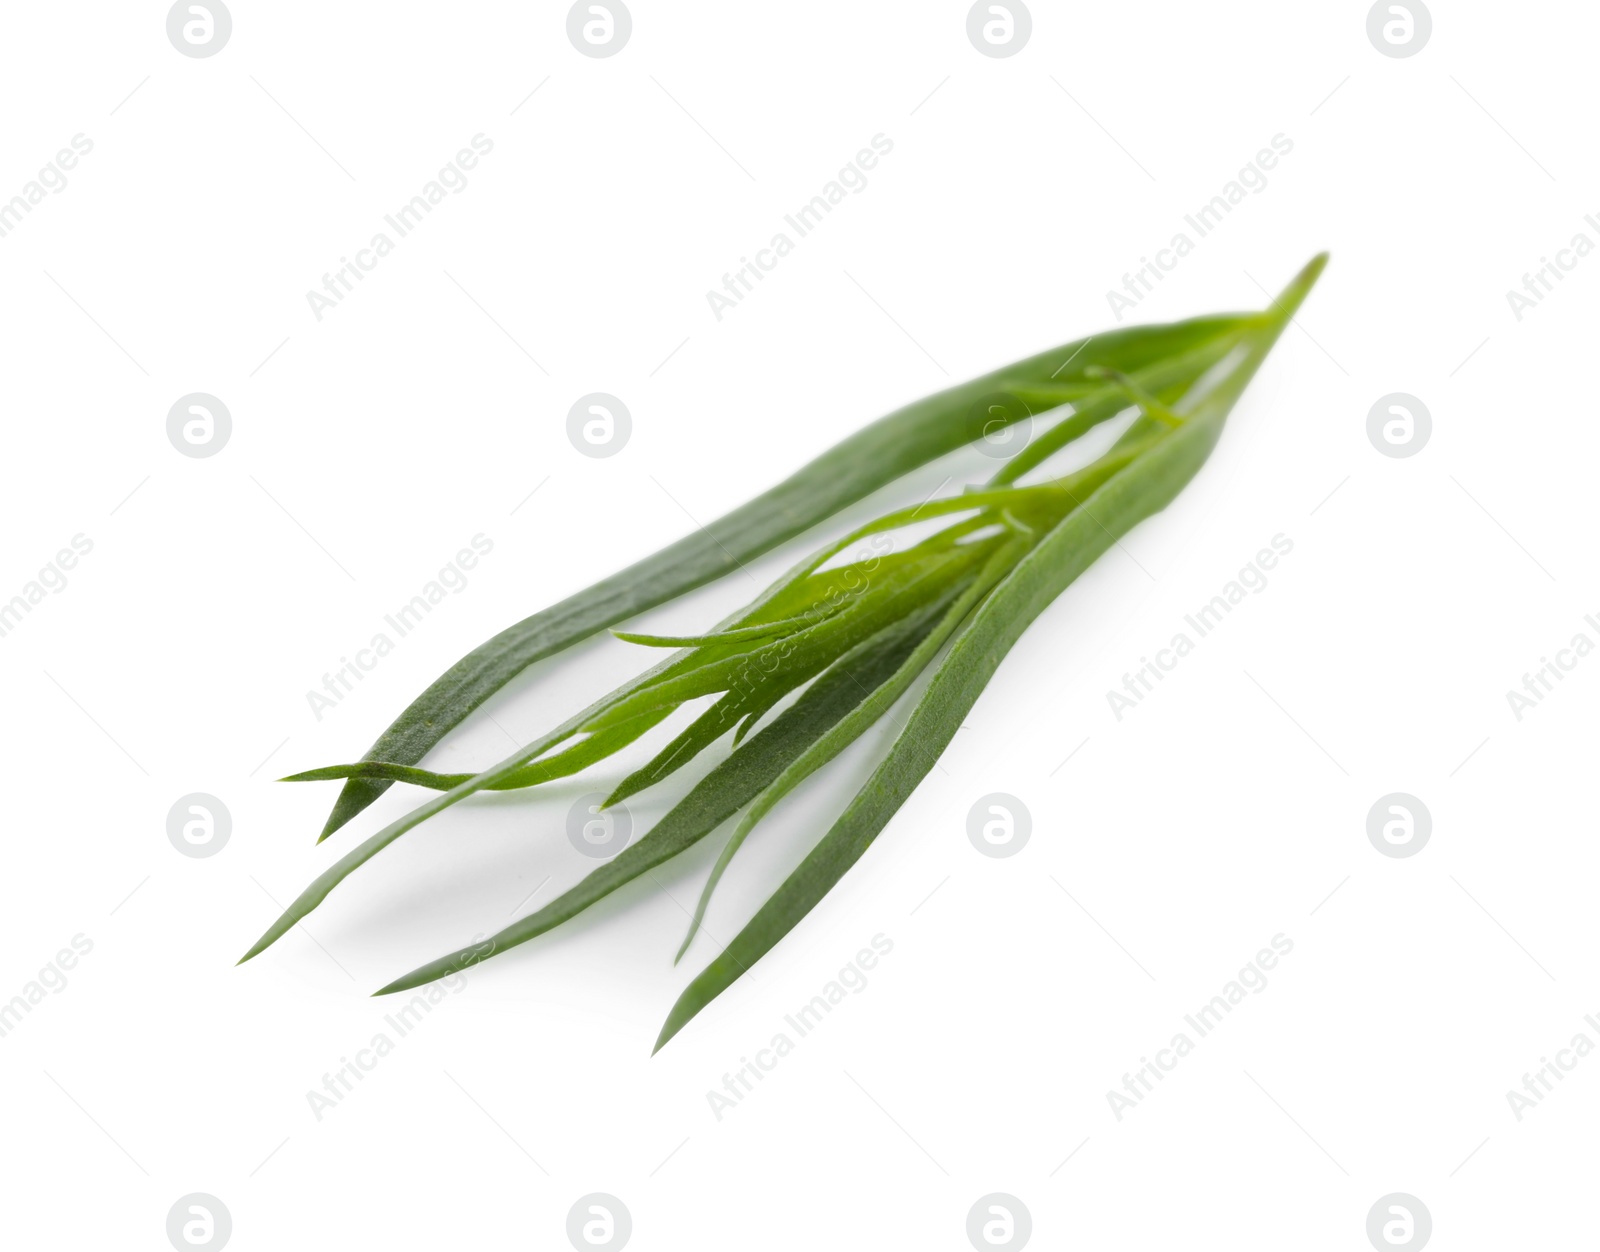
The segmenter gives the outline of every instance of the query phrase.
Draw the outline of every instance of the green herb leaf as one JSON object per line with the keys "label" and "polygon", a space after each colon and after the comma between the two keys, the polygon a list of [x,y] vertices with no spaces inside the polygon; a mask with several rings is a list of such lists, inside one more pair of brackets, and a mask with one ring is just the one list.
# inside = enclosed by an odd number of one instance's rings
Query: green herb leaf
{"label": "green herb leaf", "polygon": [[872,692],[865,692],[859,703],[800,754],[756,798],[725,846],[704,887],[684,939],[674,959],[675,964],[685,954],[699,928],[710,899],[727,866],[755,825],[790,791],[842,751],[876,721],[898,700],[972,609],[1026,550],[1027,540],[1019,535],[995,551],[970,585],[966,587],[896,671]]}
{"label": "green herb leaf", "polygon": [[[1271,314],[1247,339],[1247,352],[1232,372],[1181,414],[1186,420],[1067,515],[1012,571],[979,608],[955,640],[892,749],[829,832],[719,956],[685,990],[668,1015],[654,1049],[658,1050],[768,951],[810,911],[861,856],[939,758],[1007,652],[1035,617],[1124,533],[1171,502],[1208,457],[1237,398],[1326,264],[1326,254],[1314,258],[1275,303]],[[1146,415],[1136,425],[1157,423]]]}
{"label": "green herb leaf", "polygon": [[[498,634],[456,662],[401,713],[362,759],[406,766],[416,765],[451,729],[529,666],[594,634],[732,571],[909,472],[980,437],[992,418],[981,403],[994,393],[1051,385],[1065,389],[1085,383],[1085,369],[1100,364],[1130,372],[1210,340],[1237,317],[1210,317],[1163,325],[1125,328],[1070,343],[905,406],[852,435],[768,491],[695,533]],[[348,778],[320,835],[324,840],[379,797],[391,784],[389,779]]]}
{"label": "green herb leaf", "polygon": [[[592,735],[566,750],[534,761],[484,789],[500,791],[526,788],[548,781],[572,775],[613,754],[634,741],[673,712],[675,706],[665,705]],[[447,791],[472,779],[473,773],[442,774],[388,762],[360,762],[351,764],[323,767],[288,776],[280,781],[301,782],[356,778],[389,782],[400,781],[436,790]]]}
{"label": "green herb leaf", "polygon": [[[372,836],[314,880],[242,959],[257,955],[317,906],[349,873],[410,829],[478,791],[530,785],[572,773],[632,743],[688,700],[719,693],[721,698],[616,788],[608,804],[665,778],[732,729],[734,748],[642,839],[545,907],[484,942],[434,961],[382,989],[394,992],[457,971],[540,934],[700,839],[744,806],[747,810],[710,874],[679,957],[697,932],[709,898],[744,839],[776,804],[886,713],[927,668],[927,687],[877,769],[825,835],[733,941],[683,992],[661,1030],[658,1049],[796,925],[863,854],[933,765],[1011,647],[1037,615],[1128,530],[1167,505],[1206,461],[1235,402],[1320,274],[1327,257],[1318,256],[1267,311],[1113,332],[1007,368],[886,417],[702,534],[506,632],[461,663],[407,712],[366,761],[296,774],[296,780],[343,778],[347,784],[324,837],[394,780],[434,787],[440,794]],[[534,659],[732,567],[738,556],[762,551],[920,463],[1019,415],[1017,405],[994,403],[997,392],[1030,405],[1072,405],[1072,411],[1003,469],[990,486],[884,515],[801,561],[749,605],[704,634],[679,636],[622,634],[634,642],[683,649],[491,768],[476,774],[438,774],[414,767],[415,759],[492,690]],[[1014,485],[1019,475],[1131,405],[1138,414],[1108,452],[1075,474],[1030,486]],[[945,523],[904,551],[882,552],[884,536],[933,518]],[[810,683],[793,704],[746,743],[743,736],[787,694]],[[879,555],[832,565],[852,545],[869,538]],[[426,705],[425,727],[407,720]]]}
{"label": "green herb leaf", "polygon": [[864,643],[821,677],[791,708],[710,772],[641,839],[595,870],[562,896],[482,942],[437,959],[381,988],[378,995],[409,989],[466,968],[547,932],[639,875],[681,853],[707,835],[778,777],[785,767],[858,704],[863,696],[891,677],[932,626],[933,610],[899,624]]}

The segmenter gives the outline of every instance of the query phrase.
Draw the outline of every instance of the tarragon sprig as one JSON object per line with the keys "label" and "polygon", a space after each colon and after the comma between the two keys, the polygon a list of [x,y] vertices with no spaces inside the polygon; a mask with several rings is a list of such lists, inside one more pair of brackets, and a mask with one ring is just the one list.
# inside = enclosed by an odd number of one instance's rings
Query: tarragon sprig
{"label": "tarragon sprig", "polygon": [[[775,804],[878,721],[925,671],[933,670],[923,693],[872,776],[800,865],[675,1003],[656,1043],[658,1049],[797,924],[862,854],[936,761],[1008,650],[1037,614],[1129,529],[1170,502],[1207,459],[1238,397],[1324,268],[1326,255],[1313,259],[1268,310],[1111,332],[1034,357],[906,407],[868,427],[751,503],[652,558],[514,626],[462,659],[410,706],[361,761],[293,775],[293,780],[343,779],[346,785],[322,835],[324,839],[397,780],[441,793],[362,842],[316,879],[241,959],[255,957],[314,909],[346,876],[405,832],[477,791],[517,789],[579,772],[635,742],[689,701],[716,695],[716,701],[611,792],[607,806],[665,779],[728,734],[734,746],[649,832],[550,903],[486,939],[429,963],[379,989],[382,995],[433,981],[538,936],[701,839],[744,810],[706,885],[679,955],[691,944],[711,893],[740,845]],[[484,772],[442,775],[417,766],[425,752],[487,697],[534,661],[733,569],[902,474],[1027,412],[1065,414],[1012,458],[988,486],[881,516],[801,562],[745,608],[701,636],[671,637],[618,632],[635,645],[675,650],[665,660]],[[1108,452],[1073,474],[1021,486],[1017,480],[1091,429],[1131,409],[1134,418]],[[932,521],[934,532],[907,544],[903,533]],[[751,730],[796,691],[800,695],[755,734]]]}

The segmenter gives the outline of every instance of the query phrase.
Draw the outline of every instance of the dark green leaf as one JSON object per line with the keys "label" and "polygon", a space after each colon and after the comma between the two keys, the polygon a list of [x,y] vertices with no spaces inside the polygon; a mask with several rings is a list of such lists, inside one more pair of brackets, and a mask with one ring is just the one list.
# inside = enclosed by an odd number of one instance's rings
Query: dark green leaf
{"label": "dark green leaf", "polygon": [[706,775],[652,830],[549,904],[482,942],[435,960],[383,987],[378,995],[409,989],[463,969],[553,929],[637,876],[675,856],[703,838],[771,783],[800,754],[892,675],[931,628],[940,607],[936,604],[868,641],[821,676],[787,711]]}
{"label": "dark green leaf", "polygon": [[[1163,436],[1068,515],[1012,571],[979,608],[957,638],[887,756],[828,833],[720,955],[690,984],[670,1011],[656,1044],[656,1051],[795,926],[859,858],[936,762],[1007,652],[1035,617],[1124,533],[1171,502],[1209,456],[1236,399],[1324,267],[1326,255],[1313,259],[1274,305],[1271,317],[1248,336],[1248,352],[1229,374],[1182,410],[1186,422]],[[1128,436],[1149,439],[1154,421],[1142,416]]]}
{"label": "dark green leaf", "polygon": [[[911,404],[865,427],[755,499],[659,552],[506,629],[456,662],[406,708],[364,755],[367,760],[414,766],[456,725],[530,665],[585,638],[732,571],[905,474],[980,437],[991,417],[981,404],[987,396],[1028,386],[1083,384],[1086,368],[1100,364],[1130,372],[1210,339],[1234,317],[1206,317],[1166,325],[1125,328],[1066,344]],[[391,782],[354,777],[345,784],[321,834],[325,839],[378,798]]]}

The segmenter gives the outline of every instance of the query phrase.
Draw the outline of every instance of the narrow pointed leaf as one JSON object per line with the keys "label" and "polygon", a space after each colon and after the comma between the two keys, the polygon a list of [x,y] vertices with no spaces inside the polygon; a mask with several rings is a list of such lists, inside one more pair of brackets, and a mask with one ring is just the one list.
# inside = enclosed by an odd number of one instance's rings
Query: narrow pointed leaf
{"label": "narrow pointed leaf", "polygon": [[664,661],[589,706],[539,739],[534,740],[494,766],[467,779],[402,816],[368,838],[324,871],[294,900],[237,963],[243,964],[267,949],[320,904],[334,888],[351,873],[405,833],[474,793],[494,788],[560,744],[581,732],[584,722],[620,702],[640,686],[652,681],[672,663]]}
{"label": "narrow pointed leaf", "polygon": [[[990,483],[990,487],[1012,483],[1090,430],[1128,408],[1130,403],[1119,387],[1101,385],[1074,403],[1074,412],[1038,436],[1006,462]],[[1213,338],[1182,354],[1157,361],[1127,376],[1156,395],[1167,403],[1175,402],[1186,389],[1227,355],[1255,318],[1240,318]]]}
{"label": "narrow pointed leaf", "polygon": [[801,672],[791,669],[784,670],[782,677],[760,687],[731,690],[708,709],[648,763],[625,778],[606,799],[602,807],[610,807],[655,784],[690,762],[702,751],[731,730],[739,720],[747,715],[754,717],[769,709],[786,694],[818,672],[813,667]]}
{"label": "narrow pointed leaf", "polygon": [[647,870],[676,856],[709,834],[778,776],[784,768],[898,668],[929,628],[938,605],[928,612],[899,624],[867,642],[821,677],[793,706],[713,770],[645,835],[549,904],[485,940],[431,962],[379,989],[379,996],[412,988],[456,972],[547,932]]}
{"label": "narrow pointed leaf", "polygon": [[775,643],[754,642],[729,655],[714,655],[704,664],[689,666],[663,675],[597,715],[585,728],[601,729],[665,703],[678,704],[697,697],[727,690],[753,672],[767,672],[791,658],[798,667],[818,661],[830,662],[907,611],[907,606],[936,594],[982,554],[975,548],[972,552],[931,554],[900,566],[857,595],[849,606],[803,631]]}
{"label": "narrow pointed leaf", "polygon": [[857,739],[899,699],[976,604],[1021,555],[1027,544],[1019,538],[996,550],[972,584],[966,587],[944,612],[934,627],[888,678],[795,759],[754,800],[725,845],[704,886],[674,963],[683,957],[699,929],[711,897],[730,862],[755,825],[788,793]]}
{"label": "narrow pointed leaf", "polygon": [[775,621],[759,623],[726,631],[691,636],[672,636],[620,631],[613,631],[613,636],[622,641],[650,647],[679,648],[696,647],[720,643],[733,643],[769,638],[791,632],[812,624],[814,620],[811,616],[796,616]]}
{"label": "narrow pointed leaf", "polygon": [[[590,735],[570,748],[531,762],[498,782],[482,789],[497,791],[521,789],[574,774],[611,755],[636,740],[674,711],[675,706],[668,705],[650,710],[616,726]],[[475,773],[440,773],[388,762],[360,762],[315,769],[289,776],[279,781],[303,782],[356,778],[404,782],[436,790],[447,791],[470,780]]]}
{"label": "narrow pointed leaf", "polygon": [[732,942],[685,990],[668,1015],[656,1044],[658,1049],[789,932],[857,861],[935,763],[1011,647],[1034,619],[1074,580],[1134,525],[1165,507],[1202,466],[1215,445],[1232,406],[1327,262],[1324,254],[1311,261],[1274,305],[1271,316],[1248,339],[1248,350],[1236,369],[1185,412],[1186,422],[1151,445],[1137,461],[1110,479],[1044,537],[981,605],[951,647],[889,753],[831,829]]}
{"label": "narrow pointed leaf", "polygon": [[[857,432],[750,502],[645,559],[504,630],[456,662],[405,709],[364,755],[367,760],[414,766],[456,725],[530,665],[583,639],[730,572],[911,471],[980,437],[991,418],[981,404],[986,396],[1027,385],[1081,385],[1086,367],[1103,364],[1129,372],[1206,340],[1235,318],[1225,316],[1110,331],[1030,357],[899,409]],[[327,837],[381,796],[389,780],[347,779],[321,834]]]}

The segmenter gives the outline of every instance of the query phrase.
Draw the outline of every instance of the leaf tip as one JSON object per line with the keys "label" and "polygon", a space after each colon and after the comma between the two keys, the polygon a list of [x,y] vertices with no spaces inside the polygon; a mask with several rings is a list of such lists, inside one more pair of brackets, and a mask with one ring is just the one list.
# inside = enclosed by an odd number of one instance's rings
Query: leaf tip
{"label": "leaf tip", "polygon": [[1296,305],[1317,281],[1329,263],[1331,253],[1325,250],[1313,256],[1290,282],[1285,292],[1279,298],[1280,302],[1286,296],[1294,296]]}
{"label": "leaf tip", "polygon": [[[695,994],[696,988],[701,979],[697,978],[679,997],[670,1010],[652,1050],[651,1056],[658,1052],[696,1016],[704,1005]],[[700,978],[704,978],[703,972]]]}
{"label": "leaf tip", "polygon": [[326,840],[339,830],[345,823],[346,819],[335,814],[329,818],[317,839],[318,844]]}
{"label": "leaf tip", "polygon": [[248,962],[258,955],[271,943],[265,935],[242,956],[235,963],[236,968]]}

